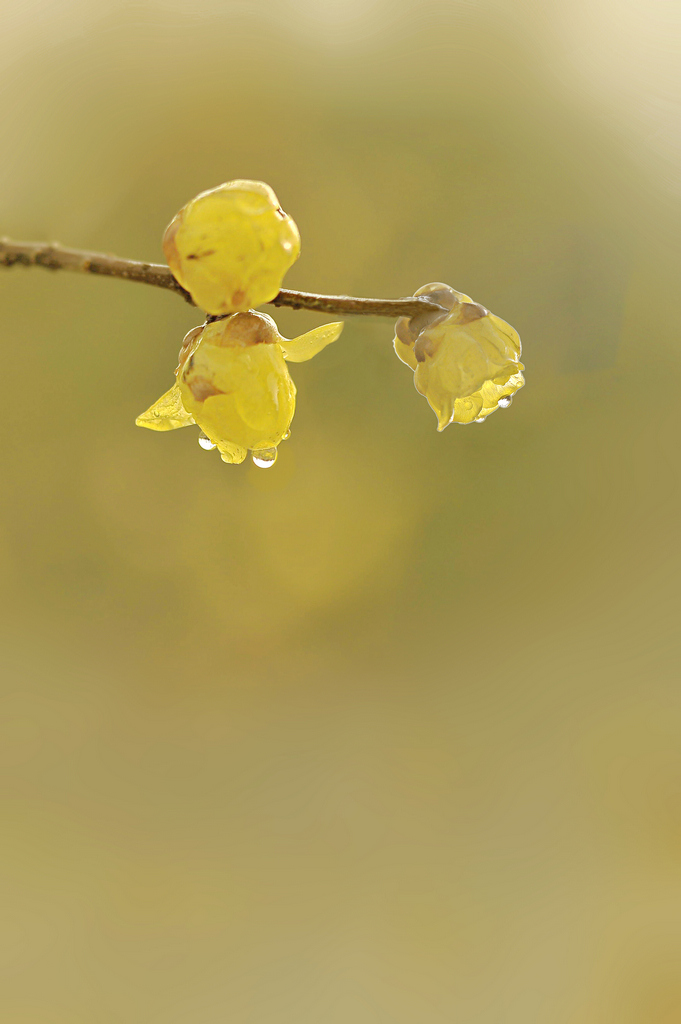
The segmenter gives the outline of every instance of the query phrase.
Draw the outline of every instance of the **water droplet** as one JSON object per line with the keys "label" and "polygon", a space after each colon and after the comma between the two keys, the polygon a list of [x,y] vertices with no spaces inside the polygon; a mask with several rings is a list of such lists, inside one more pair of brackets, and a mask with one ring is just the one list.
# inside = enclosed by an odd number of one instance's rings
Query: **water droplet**
{"label": "water droplet", "polygon": [[291,434],[290,428],[284,435],[283,434],[282,440],[287,440],[290,438]]}
{"label": "water droplet", "polygon": [[485,422],[487,417],[479,417],[474,420],[475,423],[483,423]]}
{"label": "water droplet", "polygon": [[508,408],[512,403],[512,397],[508,396],[504,396],[498,400],[498,408]]}
{"label": "water droplet", "polygon": [[253,453],[252,460],[255,465],[260,468],[269,468],[275,464],[277,457],[277,452],[276,448],[271,448],[269,449],[262,449]]}
{"label": "water droplet", "polygon": [[216,448],[216,445],[211,439],[204,435],[198,437],[198,442],[201,448],[205,450],[211,450]]}

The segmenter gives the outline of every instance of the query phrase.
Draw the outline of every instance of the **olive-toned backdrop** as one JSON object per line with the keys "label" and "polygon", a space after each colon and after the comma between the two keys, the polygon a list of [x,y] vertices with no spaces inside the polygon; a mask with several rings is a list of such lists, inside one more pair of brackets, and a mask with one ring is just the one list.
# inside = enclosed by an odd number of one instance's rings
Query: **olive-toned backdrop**
{"label": "olive-toned backdrop", "polygon": [[[228,467],[198,447],[195,429],[160,435],[135,428],[133,419],[170,385],[181,338],[201,317],[175,295],[129,283],[35,270],[0,270],[2,382],[0,805],[0,1019],[15,1024],[676,1024],[681,1017],[681,701],[679,689],[679,214],[681,137],[674,121],[680,25],[670,4],[600,0],[444,2],[408,0],[256,0],[252,3],[90,0],[4,1],[0,57],[0,233],[160,261],[164,225],[194,193],[237,176],[267,180],[300,227],[303,255],[285,280],[289,288],[398,297],[431,280],[446,280],[513,324],[523,337],[528,386],[485,424],[436,432],[436,420],[391,349],[392,323],[374,318],[348,320],[342,339],[309,363],[293,367],[299,409],[276,468]],[[288,309],[274,315],[289,338],[324,320]]]}

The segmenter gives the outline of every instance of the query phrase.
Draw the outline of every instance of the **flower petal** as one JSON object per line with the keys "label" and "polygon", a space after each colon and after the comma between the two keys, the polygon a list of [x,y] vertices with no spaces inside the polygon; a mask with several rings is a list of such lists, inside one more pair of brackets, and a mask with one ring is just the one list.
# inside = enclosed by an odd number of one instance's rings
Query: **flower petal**
{"label": "flower petal", "polygon": [[179,385],[176,383],[147,410],[135,419],[136,425],[158,431],[167,431],[191,425],[195,423],[193,416],[183,406]]}
{"label": "flower petal", "polygon": [[240,464],[245,460],[247,453],[247,449],[228,441],[219,441],[217,446],[223,461],[229,464]]}
{"label": "flower petal", "polygon": [[394,349],[399,359],[413,370],[416,370],[418,365],[414,352],[414,346],[405,344],[396,334],[394,341]]}
{"label": "flower petal", "polygon": [[[480,391],[470,396],[455,400],[454,405],[454,413],[452,421],[463,424],[471,423],[478,417],[483,407],[483,400]],[[439,425],[437,429],[442,431],[443,427]]]}
{"label": "flower petal", "polygon": [[329,344],[335,341],[340,335],[344,326],[344,322],[326,324],[298,337],[291,340],[281,338],[280,345],[287,361],[300,362],[309,360]]}

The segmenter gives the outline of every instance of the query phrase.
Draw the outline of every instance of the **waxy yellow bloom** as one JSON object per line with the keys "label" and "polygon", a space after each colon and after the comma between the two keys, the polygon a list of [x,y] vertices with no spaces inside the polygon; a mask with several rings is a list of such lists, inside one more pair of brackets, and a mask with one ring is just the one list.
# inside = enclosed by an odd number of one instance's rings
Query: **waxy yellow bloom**
{"label": "waxy yellow bloom", "polygon": [[305,362],[339,337],[344,324],[330,323],[291,340],[282,338],[273,319],[265,314],[248,310],[194,329],[184,338],[174,386],[136,420],[137,425],[161,431],[197,424],[204,431],[199,443],[206,448],[217,448],[226,463],[242,463],[250,449],[257,465],[265,467],[274,464],[279,443],[287,437],[294,413],[296,390],[285,362]]}
{"label": "waxy yellow bloom", "polygon": [[394,345],[398,357],[413,370],[416,389],[425,396],[438,419],[438,431],[453,423],[483,422],[495,409],[510,406],[513,394],[524,385],[520,338],[512,327],[467,296],[440,282],[424,285],[414,295],[427,295],[450,312],[427,312],[412,318],[402,318],[397,321]]}
{"label": "waxy yellow bloom", "polygon": [[235,180],[199,194],[182,208],[167,227],[163,240],[163,251],[173,275],[189,293],[197,306],[215,315],[247,310],[273,300],[280,290],[284,275],[300,254],[300,239],[296,223],[281,208],[273,189],[261,181]]}

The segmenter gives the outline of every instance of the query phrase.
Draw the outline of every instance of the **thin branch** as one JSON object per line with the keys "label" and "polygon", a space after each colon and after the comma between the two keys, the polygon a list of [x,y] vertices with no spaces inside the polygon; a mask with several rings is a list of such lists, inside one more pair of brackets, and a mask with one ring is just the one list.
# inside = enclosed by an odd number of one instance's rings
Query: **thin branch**
{"label": "thin branch", "polygon": [[[39,266],[52,270],[68,270],[114,277],[148,284],[175,292],[194,306],[191,296],[176,280],[167,266],[118,258],[114,256],[65,248],[55,243],[41,243],[13,242],[8,239],[0,239],[0,266]],[[420,313],[441,309],[438,305],[426,297],[412,297],[396,299],[376,299],[345,296],[332,296],[282,289],[272,301],[273,305],[312,310],[325,314],[386,316],[394,318],[402,316],[412,317]]]}
{"label": "thin branch", "polygon": [[282,289],[270,304],[277,306],[287,306],[296,309],[313,310],[324,314],[385,316],[393,318],[405,316],[411,317],[427,311],[440,310],[448,312],[428,298],[411,296],[397,299],[378,299],[347,296],[325,295]]}
{"label": "thin branch", "polygon": [[40,266],[52,270],[68,270],[115,277],[145,283],[174,291],[184,297],[189,303],[193,304],[191,297],[174,278],[167,266],[122,259],[109,255],[65,248],[55,243],[27,243],[13,242],[7,239],[0,239],[0,265],[10,267],[15,265],[32,266]]}

